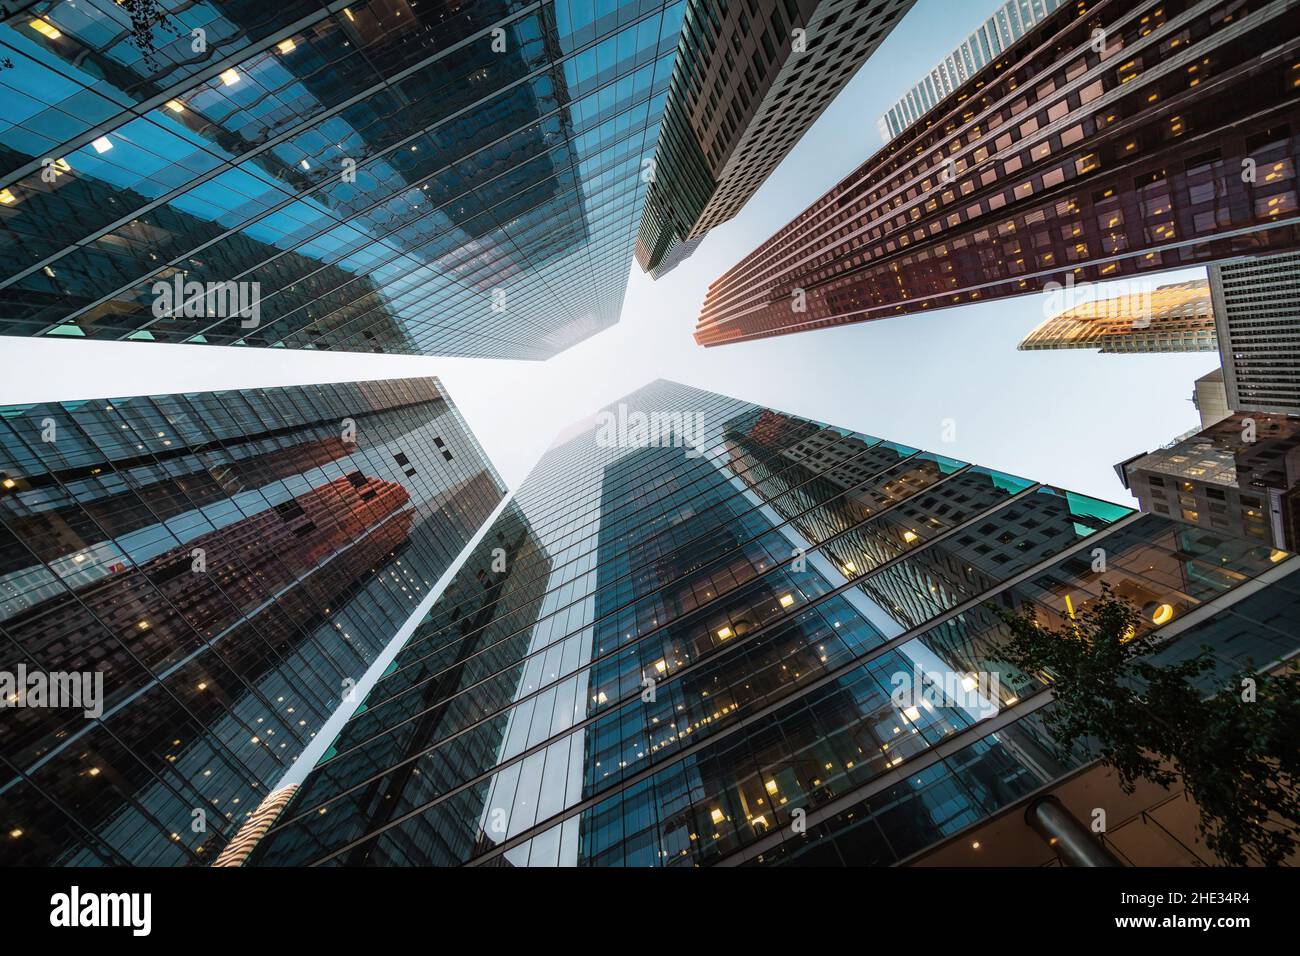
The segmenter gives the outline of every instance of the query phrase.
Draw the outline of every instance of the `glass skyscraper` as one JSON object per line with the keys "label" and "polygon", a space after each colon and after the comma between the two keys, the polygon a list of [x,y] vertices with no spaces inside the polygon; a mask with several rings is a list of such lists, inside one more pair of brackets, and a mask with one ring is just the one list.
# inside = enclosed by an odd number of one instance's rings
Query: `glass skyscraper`
{"label": "glass skyscraper", "polygon": [[[686,0],[547,0],[283,2],[162,0],[165,16],[133,34],[130,8],[111,0],[43,0],[0,22],[0,326],[0,334],[543,359],[616,322],[621,307]],[[223,307],[222,283],[257,303],[257,310]],[[163,294],[190,285],[182,300]]]}
{"label": "glass skyscraper", "polygon": [[1084,348],[1106,353],[1138,353],[1212,351],[1218,350],[1209,282],[1200,280],[1145,288],[1129,289],[1119,296],[1108,296],[1104,287],[1088,290],[1086,299],[1046,319],[1019,343],[1018,349],[1027,351]]}
{"label": "glass skyscraper", "polygon": [[[1049,784],[1074,768],[1055,759],[1041,719],[1051,700],[1040,675],[1017,672],[996,656],[1004,625],[986,606],[1032,607],[1045,623],[1063,624],[1109,585],[1166,634],[1165,653],[1183,653],[1179,630],[1233,625],[1239,633],[1214,645],[1225,666],[1248,660],[1263,665],[1295,650],[1300,558],[936,454],[666,381],[658,380],[561,435],[507,505],[251,855],[252,865],[692,865],[803,862],[882,864],[905,859]],[[1246,595],[1258,604],[1243,617],[1235,606]]]}
{"label": "glass skyscraper", "polygon": [[[200,864],[210,862],[303,750],[500,502],[505,488],[438,381],[418,378],[0,407],[0,670],[10,682],[0,713],[0,862],[4,864]],[[92,675],[103,684],[97,707],[40,706],[21,674]]]}
{"label": "glass skyscraper", "polygon": [[1296,165],[1300,160],[1300,63],[1279,37],[1291,35],[1287,0],[1103,0],[1083,0],[1059,8],[709,286],[695,334],[697,343],[712,346],[928,311],[1036,292],[1051,284],[1098,282],[1300,247]]}

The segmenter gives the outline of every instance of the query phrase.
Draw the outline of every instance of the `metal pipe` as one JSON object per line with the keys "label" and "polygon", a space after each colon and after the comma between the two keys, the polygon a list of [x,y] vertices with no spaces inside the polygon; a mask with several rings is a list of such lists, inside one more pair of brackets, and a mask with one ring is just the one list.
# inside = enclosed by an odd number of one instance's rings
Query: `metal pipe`
{"label": "metal pipe", "polygon": [[1064,865],[1075,867],[1119,867],[1123,864],[1075,817],[1069,812],[1059,799],[1050,794],[1032,801],[1025,811],[1025,822],[1051,846]]}

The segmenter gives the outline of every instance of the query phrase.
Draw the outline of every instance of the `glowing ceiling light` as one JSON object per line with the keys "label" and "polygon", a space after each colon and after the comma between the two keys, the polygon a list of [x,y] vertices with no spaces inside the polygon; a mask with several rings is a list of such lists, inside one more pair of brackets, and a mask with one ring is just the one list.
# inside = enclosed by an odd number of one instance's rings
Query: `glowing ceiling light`
{"label": "glowing ceiling light", "polygon": [[667,667],[666,663],[664,659],[659,659],[661,660],[656,661],[654,665],[656,672],[661,673],[665,672]]}
{"label": "glowing ceiling light", "polygon": [[906,708],[903,712],[905,717],[910,721],[916,722],[915,721],[919,720],[920,713],[919,708],[913,705]]}
{"label": "glowing ceiling light", "polygon": [[728,626],[724,626],[717,631],[718,639],[725,640],[733,635],[732,629]]}
{"label": "glowing ceiling light", "polygon": [[766,780],[765,788],[769,794],[776,795],[778,791],[778,785],[774,779]]}
{"label": "glowing ceiling light", "polygon": [[1151,616],[1152,623],[1158,625],[1163,625],[1172,619],[1174,615],[1174,610],[1171,604],[1163,603],[1156,607]]}
{"label": "glowing ceiling light", "polygon": [[223,84],[230,87],[240,81],[240,75],[235,69],[231,68],[221,73],[220,78]]}
{"label": "glowing ceiling light", "polygon": [[30,21],[29,26],[37,32],[50,39],[57,39],[62,35],[60,31],[51,24],[43,19],[38,18]]}
{"label": "glowing ceiling light", "polygon": [[289,38],[277,44],[277,50],[282,53],[285,54],[292,52],[296,47],[295,41],[291,38]]}
{"label": "glowing ceiling light", "polygon": [[16,202],[16,197],[10,189],[6,188],[0,190],[0,204],[4,204],[7,205]]}
{"label": "glowing ceiling light", "polygon": [[918,539],[918,535],[914,531],[908,530],[904,532],[903,537],[904,541],[909,544],[914,542]]}
{"label": "glowing ceiling light", "polygon": [[94,140],[91,145],[99,153],[105,153],[114,147],[108,137],[103,136]]}
{"label": "glowing ceiling light", "polygon": [[720,824],[725,819],[724,815],[720,809],[714,808],[711,812],[711,819],[714,824]]}
{"label": "glowing ceiling light", "polygon": [[787,594],[780,597],[779,602],[782,607],[790,607],[794,602],[793,595]]}
{"label": "glowing ceiling light", "polygon": [[181,113],[185,111],[185,105],[178,99],[173,99],[166,102],[166,107],[176,113]]}

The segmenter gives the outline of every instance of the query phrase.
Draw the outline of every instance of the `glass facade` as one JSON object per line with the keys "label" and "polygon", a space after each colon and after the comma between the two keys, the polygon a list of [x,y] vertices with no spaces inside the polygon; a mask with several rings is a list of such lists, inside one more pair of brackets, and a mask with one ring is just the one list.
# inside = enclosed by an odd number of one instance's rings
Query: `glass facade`
{"label": "glass facade", "polygon": [[1045,622],[1064,623],[1108,584],[1167,629],[1264,576],[1289,602],[1219,652],[1225,663],[1273,660],[1296,648],[1285,610],[1300,603],[1296,558],[1262,547],[921,450],[666,381],[647,386],[562,436],[540,461],[250,858],[257,865],[697,865],[787,861],[808,842],[790,828],[799,813],[824,841],[836,836],[845,801],[870,800],[880,811],[869,849],[836,844],[845,863],[893,862],[1069,769],[1052,761],[1033,715],[1046,701],[1042,677],[1018,672],[996,657],[1004,626],[985,606],[1032,607]]}
{"label": "glass facade", "polygon": [[1286,0],[1113,0],[1064,5],[711,285],[695,332],[697,343],[711,346],[1036,292],[1049,283],[1102,281],[1300,246],[1296,169],[1300,156],[1299,62],[1278,36],[1292,36]]}
{"label": "glass facade", "polygon": [[[618,320],[645,193],[644,167],[654,153],[686,0],[419,2],[161,2],[168,16],[148,30],[152,45],[133,42],[128,10],[112,0],[45,0],[0,25],[0,238],[0,334],[544,359]],[[236,283],[259,300],[258,315],[230,316],[187,291],[183,310],[160,299],[159,283]]]}
{"label": "glass facade", "polygon": [[1127,353],[1217,351],[1209,281],[1199,281],[1162,285],[1152,289],[1135,289],[1122,296],[1109,298],[1091,297],[1045,320],[1019,343],[1018,349],[1027,351],[1078,348],[1095,349],[1103,353]]}
{"label": "glass facade", "polygon": [[0,864],[193,864],[210,862],[296,758],[396,633],[502,499],[504,486],[437,380],[422,378],[0,407],[0,668],[11,680],[21,673],[92,675],[103,684],[98,708],[39,705],[22,684],[3,703],[4,748],[0,758]]}

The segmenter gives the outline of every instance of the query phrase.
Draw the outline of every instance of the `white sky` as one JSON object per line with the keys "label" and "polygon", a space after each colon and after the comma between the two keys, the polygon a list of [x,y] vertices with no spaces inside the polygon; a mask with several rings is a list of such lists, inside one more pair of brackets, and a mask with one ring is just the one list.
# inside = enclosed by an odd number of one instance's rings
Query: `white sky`
{"label": "white sky", "polygon": [[[667,378],[1131,505],[1112,469],[1114,463],[1167,442],[1198,423],[1190,398],[1194,379],[1219,365],[1217,353],[1174,355],[1101,355],[1090,351],[1016,352],[1015,345],[1045,317],[1043,296],[1030,296],[706,350],[695,345],[691,335],[708,284],[806,207],[880,146],[875,118],[996,8],[992,0],[920,0],[738,216],[712,232],[694,256],[659,282],[652,282],[634,265],[620,324],[543,363],[138,343],[0,338],[0,404],[427,375],[439,375],[506,482],[515,488],[562,427],[655,378]],[[943,421],[955,420],[956,442],[941,442]],[[1159,282],[1196,278],[1200,269],[1161,276]]]}

